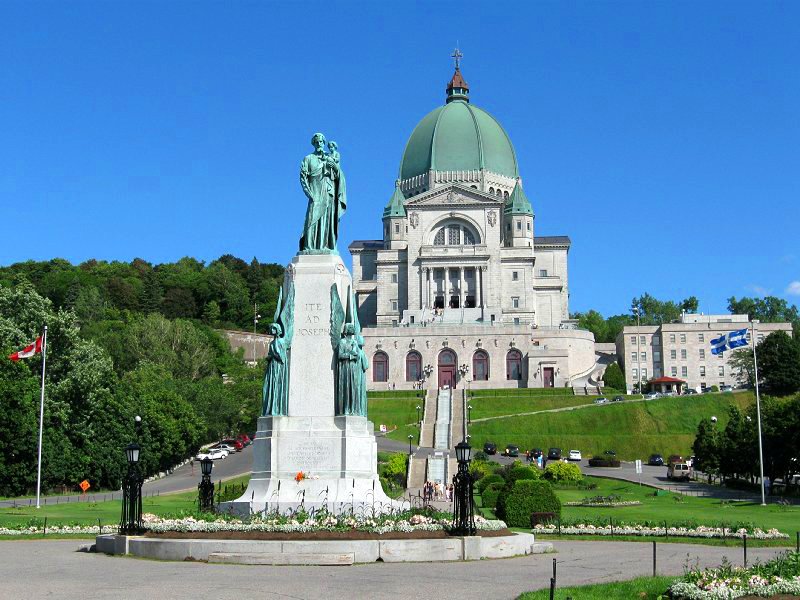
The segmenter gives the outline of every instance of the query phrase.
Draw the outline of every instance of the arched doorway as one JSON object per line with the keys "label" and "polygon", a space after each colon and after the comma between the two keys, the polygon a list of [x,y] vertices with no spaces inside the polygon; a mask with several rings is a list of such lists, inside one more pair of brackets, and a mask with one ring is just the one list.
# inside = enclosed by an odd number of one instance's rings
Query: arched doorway
{"label": "arched doorway", "polygon": [[456,371],[457,359],[455,354],[452,350],[446,349],[438,355],[438,386],[440,389],[445,387],[454,388],[456,381]]}

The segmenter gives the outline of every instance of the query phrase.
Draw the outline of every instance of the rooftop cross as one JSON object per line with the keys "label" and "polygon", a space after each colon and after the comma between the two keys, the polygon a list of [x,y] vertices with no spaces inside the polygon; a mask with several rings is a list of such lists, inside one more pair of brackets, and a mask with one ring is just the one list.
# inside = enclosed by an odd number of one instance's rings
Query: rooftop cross
{"label": "rooftop cross", "polygon": [[460,59],[463,58],[463,55],[458,48],[457,46],[454,50],[453,54],[451,54],[451,57],[454,58],[455,64],[455,69],[458,70],[460,69]]}

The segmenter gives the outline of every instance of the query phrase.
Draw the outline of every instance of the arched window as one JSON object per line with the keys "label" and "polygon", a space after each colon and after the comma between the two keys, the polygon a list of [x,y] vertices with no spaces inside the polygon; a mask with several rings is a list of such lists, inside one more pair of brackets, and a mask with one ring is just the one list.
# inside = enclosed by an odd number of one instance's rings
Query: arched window
{"label": "arched window", "polygon": [[477,350],[473,356],[473,379],[476,381],[488,381],[489,377],[489,356],[484,350]]}
{"label": "arched window", "polygon": [[463,231],[463,245],[475,245],[475,240],[473,235],[471,231],[465,228]]}
{"label": "arched window", "polygon": [[373,382],[388,382],[388,372],[389,362],[388,355],[380,350],[373,357]]}
{"label": "arched window", "polygon": [[502,195],[502,191],[498,188],[496,191],[496,195],[499,197],[503,196]]}
{"label": "arched window", "polygon": [[456,365],[456,355],[452,350],[446,349],[439,354],[438,364],[442,366]]}
{"label": "arched window", "polygon": [[507,380],[522,380],[522,355],[517,349],[512,349],[507,353],[506,362]]}
{"label": "arched window", "polygon": [[450,246],[469,245],[474,245],[480,242],[480,235],[475,228],[463,220],[457,219],[450,219],[438,225],[432,232],[433,237],[432,242],[434,246],[441,246],[446,245]]}
{"label": "arched window", "polygon": [[419,352],[412,351],[407,354],[406,361],[406,381],[416,382],[422,379],[422,358]]}
{"label": "arched window", "polygon": [[445,233],[444,228],[441,228],[436,234],[434,238],[434,245],[444,245],[445,243]]}
{"label": "arched window", "polygon": [[509,198],[509,194],[508,191],[504,191],[503,194],[504,199],[508,199]]}
{"label": "arched window", "polygon": [[492,195],[494,195],[495,191],[493,187],[490,187],[489,189],[489,193]]}

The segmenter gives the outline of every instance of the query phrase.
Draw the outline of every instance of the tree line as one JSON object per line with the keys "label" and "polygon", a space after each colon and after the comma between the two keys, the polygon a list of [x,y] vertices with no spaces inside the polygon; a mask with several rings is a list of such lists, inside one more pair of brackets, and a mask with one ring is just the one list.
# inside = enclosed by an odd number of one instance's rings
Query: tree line
{"label": "tree line", "polygon": [[[23,262],[0,268],[0,286],[11,287],[18,277],[23,277],[33,285],[39,294],[49,299],[56,309],[71,309],[82,326],[97,321],[122,318],[125,312],[158,313],[169,319],[195,319],[216,328],[252,329],[255,303],[262,315],[270,315],[274,312],[279,289],[283,281],[284,268],[280,265],[259,263],[254,257],[250,263],[231,255],[224,255],[207,265],[193,258],[185,257],[174,263],[153,264],[138,258],[130,262],[90,260],[75,266],[63,259]],[[262,332],[267,330],[265,322],[259,326]]]}
{"label": "tree line", "polygon": [[[6,356],[32,342],[48,324],[48,344],[42,473],[44,490],[73,488],[85,478],[96,488],[118,488],[125,468],[124,445],[138,439],[142,447],[141,463],[146,475],[168,469],[194,453],[201,444],[227,434],[254,430],[260,406],[263,368],[250,369],[213,328],[223,326],[240,328],[252,323],[252,299],[259,301],[265,313],[274,306],[282,276],[282,268],[224,257],[206,266],[192,258],[154,267],[138,259],[129,264],[92,261],[75,266],[60,260],[41,263],[27,262],[0,269],[0,490],[0,495],[12,496],[30,493],[35,487],[41,355],[14,363]],[[143,419],[138,431],[133,427],[136,414]]]}

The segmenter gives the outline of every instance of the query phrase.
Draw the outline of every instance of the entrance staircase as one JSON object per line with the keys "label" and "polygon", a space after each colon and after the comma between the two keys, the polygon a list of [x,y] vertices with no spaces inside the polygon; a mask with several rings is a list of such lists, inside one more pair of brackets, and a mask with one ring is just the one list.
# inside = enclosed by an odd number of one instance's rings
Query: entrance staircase
{"label": "entrance staircase", "polygon": [[452,389],[440,389],[438,393],[436,422],[434,430],[434,443],[433,447],[438,450],[449,450],[451,445],[450,442],[452,411]]}
{"label": "entrance staircase", "polygon": [[448,458],[446,454],[438,452],[427,459],[427,480],[434,482],[443,483],[447,482]]}

